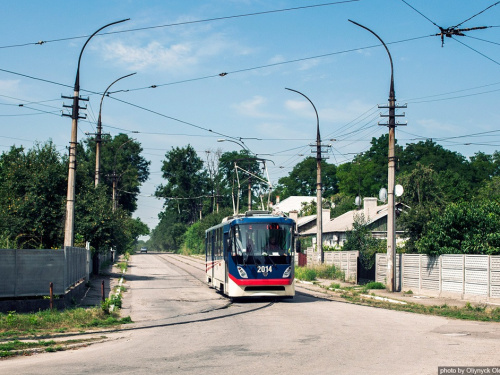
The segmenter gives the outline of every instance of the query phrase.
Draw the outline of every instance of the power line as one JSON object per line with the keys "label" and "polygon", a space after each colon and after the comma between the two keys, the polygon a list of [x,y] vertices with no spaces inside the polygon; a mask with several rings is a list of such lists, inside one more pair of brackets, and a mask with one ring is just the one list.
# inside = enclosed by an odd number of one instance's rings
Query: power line
{"label": "power line", "polygon": [[498,65],[500,65],[500,62],[497,61],[491,58],[479,51],[462,42],[455,38],[451,38],[454,40],[458,42],[468,48],[482,56]]}
{"label": "power line", "polygon": [[[330,6],[359,1],[360,0],[346,0],[320,4],[316,4],[304,6],[289,8],[265,11],[236,15],[217,17],[206,19],[196,20],[153,26],[121,30],[101,33],[100,36],[107,35],[131,32],[148,30],[168,27],[185,25],[208,22],[247,17],[267,14],[299,10],[311,8]],[[82,36],[77,36],[61,38],[49,40],[41,40],[37,42],[25,43],[13,45],[0,46],[0,49],[8,48],[21,47],[33,45],[42,45],[48,43],[64,41],[77,39],[88,38],[90,35],[84,35]]]}

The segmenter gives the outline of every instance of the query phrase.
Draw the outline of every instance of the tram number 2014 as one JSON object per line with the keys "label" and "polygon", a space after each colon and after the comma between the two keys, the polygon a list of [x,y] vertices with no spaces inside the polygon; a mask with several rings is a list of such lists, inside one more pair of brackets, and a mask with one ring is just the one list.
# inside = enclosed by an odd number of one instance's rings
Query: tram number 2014
{"label": "tram number 2014", "polygon": [[272,272],[272,266],[258,266],[257,268],[257,272],[260,273],[265,273]]}

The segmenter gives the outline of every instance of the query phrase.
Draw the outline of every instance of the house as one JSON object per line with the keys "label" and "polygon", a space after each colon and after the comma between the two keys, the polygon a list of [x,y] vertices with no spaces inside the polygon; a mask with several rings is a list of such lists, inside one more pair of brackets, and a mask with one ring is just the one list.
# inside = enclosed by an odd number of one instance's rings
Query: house
{"label": "house", "polygon": [[[291,196],[280,202],[277,196],[277,203],[272,206],[272,211],[287,214],[291,218],[297,223],[297,229],[299,233],[303,233],[311,228],[316,227],[316,215],[311,215],[300,217],[298,215],[302,208],[302,203],[316,203],[316,197],[306,196]],[[323,209],[323,217],[322,215],[323,223],[330,220],[330,209]]]}
{"label": "house", "polygon": [[[347,237],[347,232],[352,231],[354,222],[358,217],[362,216],[367,223],[366,224],[370,229],[374,238],[383,239],[387,239],[387,204],[378,206],[377,202],[377,198],[369,197],[363,199],[363,208],[350,211],[330,220],[323,220],[323,232],[322,237],[324,245],[335,247],[342,247]],[[316,234],[317,228],[314,226],[300,233],[312,236]],[[400,242],[404,240],[404,233],[400,230],[396,230],[396,243]],[[401,211],[403,205],[400,203],[396,204],[396,211]]]}

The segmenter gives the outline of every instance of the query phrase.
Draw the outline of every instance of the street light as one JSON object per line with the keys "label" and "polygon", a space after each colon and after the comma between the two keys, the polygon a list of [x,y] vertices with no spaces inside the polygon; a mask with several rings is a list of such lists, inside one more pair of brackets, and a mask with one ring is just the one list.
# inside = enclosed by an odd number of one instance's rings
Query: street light
{"label": "street light", "polygon": [[67,191],[66,217],[65,226],[64,246],[73,246],[74,242],[74,212],[75,194],[76,160],[77,130],[79,115],[79,100],[83,100],[79,96],[80,85],[79,84],[79,75],[81,58],[84,50],[90,39],[100,31],[105,28],[112,25],[127,21],[128,19],[122,20],[110,23],[100,28],[89,37],[83,46],[79,56],[76,75],[72,108],[72,121],[71,138],[69,150],[68,186]]}
{"label": "street light", "polygon": [[317,171],[317,209],[317,236],[316,240],[317,244],[317,250],[320,254],[320,259],[321,265],[324,261],[324,254],[322,246],[322,190],[321,167],[321,162],[322,158],[321,151],[321,141],[319,123],[319,117],[316,108],[311,100],[307,96],[300,92],[294,89],[286,88],[287,90],[295,92],[303,96],[310,102],[314,109],[316,115],[317,123],[316,149]]}
{"label": "street light", "polygon": [[252,153],[248,147],[242,142],[241,143],[234,140],[226,139],[217,139],[217,142],[231,142],[237,144],[244,149],[244,150],[250,152],[248,153]]}
{"label": "street light", "polygon": [[396,291],[396,246],[395,223],[395,200],[394,196],[395,180],[395,138],[396,116],[405,116],[395,114],[395,108],[406,108],[406,106],[400,106],[396,107],[396,102],[394,86],[393,61],[390,53],[384,41],[374,32],[370,29],[354,21],[348,20],[352,23],[370,32],[382,43],[389,57],[391,68],[391,75],[389,97],[389,107],[378,106],[381,108],[389,108],[388,124],[378,124],[381,125],[388,125],[389,131],[388,171],[388,205],[387,228],[387,277],[388,289],[392,292]]}
{"label": "street light", "polygon": [[104,92],[101,98],[99,112],[97,125],[96,144],[96,156],[95,179],[95,187],[97,187],[100,181],[100,147],[101,143],[102,123],[101,119],[102,105],[104,97],[107,93],[111,86],[120,80],[133,75],[137,73],[132,73],[127,75],[120,77],[110,84]]}

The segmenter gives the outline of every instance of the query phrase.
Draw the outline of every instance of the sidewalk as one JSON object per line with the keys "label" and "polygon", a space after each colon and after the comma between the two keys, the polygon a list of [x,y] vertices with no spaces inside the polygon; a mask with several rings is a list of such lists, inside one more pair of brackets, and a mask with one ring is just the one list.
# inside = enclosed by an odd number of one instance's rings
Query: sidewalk
{"label": "sidewalk", "polygon": [[[375,299],[382,299],[388,302],[396,303],[401,302],[412,303],[429,306],[441,306],[445,305],[449,306],[464,307],[469,303],[474,306],[478,305],[496,307],[500,307],[500,301],[496,300],[484,301],[486,300],[468,300],[457,298],[439,296],[435,296],[418,293],[408,294],[402,292],[390,292],[384,289],[372,289],[363,294]],[[344,287],[348,286],[352,287],[356,287],[356,285],[339,281],[339,280],[318,279],[314,284],[312,283],[297,282],[298,285],[307,289],[325,293],[326,292],[330,293],[333,296],[339,296],[341,292],[330,290],[327,288],[333,283],[337,283]],[[360,290],[363,287],[359,286]]]}
{"label": "sidewalk", "polygon": [[104,298],[109,298],[115,286],[118,285],[119,280],[122,276],[120,269],[114,265],[110,265],[105,269],[101,269],[99,275],[91,275],[89,282],[89,288],[79,303],[80,307],[87,307],[100,306],[100,305]]}

